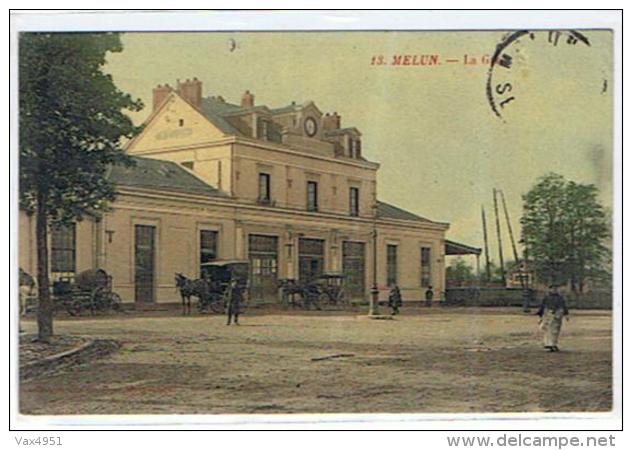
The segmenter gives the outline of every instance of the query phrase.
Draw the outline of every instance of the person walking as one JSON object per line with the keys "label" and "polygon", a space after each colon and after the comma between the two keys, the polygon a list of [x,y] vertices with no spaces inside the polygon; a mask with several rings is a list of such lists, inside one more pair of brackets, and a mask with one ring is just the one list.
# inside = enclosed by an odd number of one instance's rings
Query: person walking
{"label": "person walking", "polygon": [[540,317],[539,322],[540,328],[543,333],[544,344],[544,348],[551,352],[559,352],[558,342],[564,316],[568,322],[569,312],[564,298],[559,292],[558,285],[552,284],[549,288],[549,293],[543,299],[539,309],[536,314]]}
{"label": "person walking", "polygon": [[241,311],[241,304],[243,300],[243,295],[242,288],[238,284],[236,279],[232,278],[228,287],[227,292],[226,311],[228,318],[227,325],[231,325],[231,319],[234,319],[234,324],[239,325],[238,319]]}
{"label": "person walking", "polygon": [[391,315],[395,315],[399,314],[399,309],[402,305],[402,299],[400,290],[398,286],[394,285],[391,289],[389,295],[388,301],[388,305],[392,310]]}

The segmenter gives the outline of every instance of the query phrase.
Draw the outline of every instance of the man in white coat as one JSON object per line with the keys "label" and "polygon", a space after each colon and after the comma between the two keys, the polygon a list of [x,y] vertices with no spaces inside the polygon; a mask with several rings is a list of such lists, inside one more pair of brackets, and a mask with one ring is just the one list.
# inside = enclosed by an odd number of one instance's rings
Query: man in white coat
{"label": "man in white coat", "polygon": [[549,293],[543,299],[537,314],[540,318],[539,323],[544,336],[544,347],[551,352],[555,352],[559,351],[558,344],[559,335],[561,330],[563,316],[568,320],[568,316],[569,312],[564,297],[558,292],[558,285],[552,284],[549,288]]}

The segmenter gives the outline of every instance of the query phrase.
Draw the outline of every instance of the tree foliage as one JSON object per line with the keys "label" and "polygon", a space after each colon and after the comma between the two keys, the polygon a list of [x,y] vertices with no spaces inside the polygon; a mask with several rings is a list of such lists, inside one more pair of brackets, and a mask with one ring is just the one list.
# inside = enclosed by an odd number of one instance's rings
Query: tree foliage
{"label": "tree foliage", "polygon": [[446,279],[451,282],[460,283],[467,281],[475,280],[476,276],[474,268],[469,264],[461,257],[456,257],[458,258],[452,260],[450,264],[446,269]]}
{"label": "tree foliage", "polygon": [[114,198],[114,186],[104,177],[110,164],[121,163],[130,164],[130,159],[121,149],[122,139],[133,137],[138,131],[124,110],[136,111],[142,109],[142,103],[117,89],[110,75],[102,72],[107,52],[120,52],[122,48],[119,35],[114,33],[23,33],[19,40],[20,170],[20,195],[21,207],[31,212],[35,210],[38,193],[46,193],[45,210],[50,222],[67,222],[81,218],[86,214],[98,214],[107,202]]}
{"label": "tree foliage", "polygon": [[139,130],[124,112],[141,110],[142,103],[119,90],[114,84],[111,76],[102,71],[108,52],[120,52],[122,48],[119,33],[22,33],[19,38],[19,87],[20,207],[36,216],[37,273],[38,289],[38,326],[40,339],[47,340],[52,333],[52,305],[49,292],[47,235],[50,224],[63,224],[82,219],[85,215],[98,216],[115,196],[115,187],[107,178],[107,171],[112,164],[131,164],[131,160],[122,150],[122,142],[133,137]]}
{"label": "tree foliage", "polygon": [[549,174],[540,178],[534,187],[523,196],[522,236],[521,241],[527,248],[539,279],[548,283],[570,283],[573,290],[583,291],[586,281],[591,280],[601,280],[609,276],[608,263],[610,251],[605,244],[610,235],[609,221],[605,210],[598,200],[598,190],[593,184],[582,184],[566,180],[559,174]]}

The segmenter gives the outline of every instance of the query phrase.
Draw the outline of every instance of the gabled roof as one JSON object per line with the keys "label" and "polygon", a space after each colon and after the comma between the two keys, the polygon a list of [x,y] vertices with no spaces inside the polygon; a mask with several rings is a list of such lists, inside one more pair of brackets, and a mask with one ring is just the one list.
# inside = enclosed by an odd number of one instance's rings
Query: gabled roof
{"label": "gabled roof", "polygon": [[291,103],[291,104],[284,106],[276,108],[271,108],[270,110],[273,115],[287,113],[300,111],[304,105],[300,105],[295,103]]}
{"label": "gabled roof", "polygon": [[230,114],[244,111],[248,109],[236,104],[234,104],[227,102],[220,97],[213,96],[210,96],[202,98],[202,105],[206,107],[215,113],[221,115],[226,114]]}
{"label": "gabled roof", "polygon": [[402,220],[420,221],[425,222],[430,222],[430,220],[395,206],[378,200],[377,203],[377,212],[378,218],[382,218]]}
{"label": "gabled roof", "polygon": [[276,108],[270,108],[270,112],[275,115],[293,112],[299,112],[305,109],[310,106],[317,110],[321,115],[322,113],[320,110],[315,104],[312,100],[301,103],[292,102],[288,105]]}
{"label": "gabled roof", "polygon": [[111,167],[108,177],[110,181],[122,186],[161,190],[201,194],[226,197],[226,194],[212,186],[207,184],[192,174],[175,162],[141,157],[131,156],[135,163],[132,167],[127,167],[120,165],[115,165]]}
{"label": "gabled roof", "polygon": [[449,240],[445,239],[445,255],[463,255],[472,254],[479,255],[483,252],[481,248],[474,247],[464,244]]}
{"label": "gabled roof", "polygon": [[231,112],[235,112],[242,109],[240,106],[227,103],[212,97],[202,98],[201,107],[201,112],[209,121],[223,132],[227,134],[238,135],[242,135],[239,131],[225,119],[221,115]]}

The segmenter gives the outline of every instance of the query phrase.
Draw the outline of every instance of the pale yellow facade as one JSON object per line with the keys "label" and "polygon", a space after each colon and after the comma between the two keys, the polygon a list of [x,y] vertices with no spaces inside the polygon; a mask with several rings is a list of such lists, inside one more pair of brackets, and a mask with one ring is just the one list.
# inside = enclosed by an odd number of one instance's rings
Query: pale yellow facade
{"label": "pale yellow facade", "polygon": [[[165,185],[122,180],[118,186],[119,194],[110,211],[98,222],[86,220],[76,224],[75,273],[100,266],[113,276],[113,288],[125,302],[138,302],[138,241],[138,226],[147,226],[153,234],[152,253],[151,301],[159,303],[179,301],[174,279],[176,271],[196,279],[200,273],[202,231],[216,232],[215,260],[266,258],[267,264],[273,259],[271,278],[301,278],[306,268],[323,273],[346,273],[360,266],[361,272],[353,296],[356,300],[367,300],[373,283],[377,281],[382,301],[388,297],[388,282],[397,282],[405,301],[421,301],[430,284],[438,301],[445,286],[445,235],[448,225],[419,217],[385,204],[378,205],[376,176],[379,165],[361,157],[361,133],[354,128],[340,129],[340,116],[321,113],[313,102],[276,109],[254,105],[254,96],[246,92],[241,105],[225,104],[223,99],[214,97],[203,99],[194,81],[188,81],[175,88],[160,87],[155,90],[154,109],[142,133],[128,145],[127,152],[145,162],[135,170],[142,171],[147,159],[179,164],[171,177],[168,164],[164,170]],[[32,275],[36,269],[34,218],[20,213],[20,266]],[[187,189],[168,182],[185,177],[216,189],[216,195]],[[249,247],[255,238],[271,237],[275,247],[264,256],[258,255]],[[322,245],[322,257],[308,258],[302,253],[303,243],[311,239]],[[396,247],[396,256],[387,257],[387,246]],[[430,258],[422,263],[422,247]],[[350,257],[351,246],[361,253]]]}

